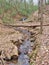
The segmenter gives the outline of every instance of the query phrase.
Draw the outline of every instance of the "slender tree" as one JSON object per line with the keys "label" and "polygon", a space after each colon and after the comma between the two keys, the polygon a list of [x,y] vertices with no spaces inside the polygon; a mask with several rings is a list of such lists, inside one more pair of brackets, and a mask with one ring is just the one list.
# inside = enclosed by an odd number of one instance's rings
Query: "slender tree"
{"label": "slender tree", "polygon": [[43,19],[43,0],[38,0],[38,4],[39,10],[39,21],[41,25],[41,30],[40,28],[41,31],[40,31],[42,35],[42,29]]}
{"label": "slender tree", "polygon": [[26,0],[24,0],[25,11],[27,8]]}
{"label": "slender tree", "polygon": [[46,0],[43,0],[43,4],[46,5]]}
{"label": "slender tree", "polygon": [[45,5],[47,3],[46,0],[45,1]]}
{"label": "slender tree", "polygon": [[49,0],[48,0],[48,4],[49,4]]}
{"label": "slender tree", "polygon": [[30,0],[30,5],[34,6],[33,5],[33,0]]}

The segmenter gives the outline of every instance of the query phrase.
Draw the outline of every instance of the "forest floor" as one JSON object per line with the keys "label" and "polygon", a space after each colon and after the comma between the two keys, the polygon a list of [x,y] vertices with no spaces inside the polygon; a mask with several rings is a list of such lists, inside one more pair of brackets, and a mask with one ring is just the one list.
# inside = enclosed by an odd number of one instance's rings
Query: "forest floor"
{"label": "forest floor", "polygon": [[[44,28],[43,26],[43,34],[39,35],[38,36],[40,43],[41,43],[40,46],[39,50],[37,54],[36,63],[35,65],[49,65],[49,26],[45,26]],[[49,6],[46,6],[45,15],[49,16],[48,14],[49,12]],[[44,18],[44,23],[49,24],[49,18],[47,17]],[[46,13],[47,13],[47,14],[46,15]]]}
{"label": "forest floor", "polygon": [[[32,28],[34,27],[28,28],[23,28],[25,27],[21,28],[23,27],[18,28],[20,27],[16,28],[5,26],[1,24],[0,25],[0,54],[3,50],[2,56],[4,57],[2,58],[6,58],[6,57],[10,59],[12,57],[10,56],[16,55],[16,59],[19,55],[19,48],[21,44],[22,44],[24,40],[28,38],[27,31],[26,34],[24,30],[26,30],[30,32],[31,36],[30,40],[31,38],[32,40],[31,41],[33,41],[33,39],[35,39],[36,37],[36,41],[34,43],[36,44],[33,45],[33,49],[32,54],[31,52],[29,56],[31,57],[30,60],[31,65],[35,64],[36,65],[49,65],[49,26],[43,26],[43,34],[40,34],[40,27],[38,27]],[[35,25],[33,24],[38,22],[39,24],[38,19],[38,14],[37,10],[34,14],[29,17],[26,21],[22,21],[21,23],[21,21],[17,22],[14,23],[14,25],[18,24],[29,25]],[[43,18],[44,23],[42,24],[49,24],[49,14],[48,16],[49,11],[48,13],[49,9],[48,10],[49,6],[48,5],[44,11],[43,16],[44,20]],[[9,63],[5,64],[5,65],[9,65],[7,64]],[[27,22],[28,21],[30,22]],[[39,35],[36,35],[37,34]]]}

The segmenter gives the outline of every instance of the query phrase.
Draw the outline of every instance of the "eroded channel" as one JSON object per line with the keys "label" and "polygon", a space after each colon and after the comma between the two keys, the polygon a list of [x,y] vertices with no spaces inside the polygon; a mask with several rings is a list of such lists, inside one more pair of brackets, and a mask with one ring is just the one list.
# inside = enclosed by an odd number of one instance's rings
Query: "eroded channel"
{"label": "eroded channel", "polygon": [[20,54],[18,58],[18,63],[16,64],[21,65],[30,65],[30,59],[28,55],[28,54],[32,52],[32,44],[34,43],[34,39],[32,42],[30,41],[31,33],[30,32],[26,30],[22,30],[18,28],[18,31],[19,29],[22,33],[27,35],[26,39],[24,40],[22,45],[20,45],[19,52],[20,50]]}
{"label": "eroded channel", "polygon": [[20,44],[19,50],[20,54],[19,55],[16,63],[11,62],[11,61],[5,65],[30,65],[30,61],[29,54],[30,53],[32,52],[32,48],[35,40],[33,39],[34,40],[30,40],[31,36],[35,34],[31,34],[28,30],[23,30],[20,28],[15,28],[15,30],[17,30],[21,32],[26,35],[27,35],[25,39],[21,45]]}

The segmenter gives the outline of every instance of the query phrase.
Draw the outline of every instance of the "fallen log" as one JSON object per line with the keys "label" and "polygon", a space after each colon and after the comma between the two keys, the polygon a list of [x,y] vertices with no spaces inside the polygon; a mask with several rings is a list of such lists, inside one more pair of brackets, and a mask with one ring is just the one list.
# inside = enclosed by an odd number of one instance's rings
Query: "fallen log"
{"label": "fallen log", "polygon": [[[37,24],[30,24],[32,25],[26,24],[19,24],[15,25],[14,23],[14,25],[10,24],[11,25],[7,24],[0,24],[2,25],[10,27],[40,27],[40,25],[41,27],[40,23],[35,23]],[[42,26],[49,26],[49,24],[43,24]]]}

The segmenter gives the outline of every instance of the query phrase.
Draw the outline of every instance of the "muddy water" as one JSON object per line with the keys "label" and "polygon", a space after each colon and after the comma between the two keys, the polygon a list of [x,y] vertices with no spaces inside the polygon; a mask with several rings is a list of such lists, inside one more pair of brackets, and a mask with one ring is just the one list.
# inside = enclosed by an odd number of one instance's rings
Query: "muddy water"
{"label": "muddy water", "polygon": [[22,45],[20,45],[19,52],[20,50],[20,54],[18,58],[18,62],[14,63],[11,62],[7,65],[30,65],[29,60],[30,62],[30,59],[28,55],[32,50],[31,43],[30,39],[31,33],[26,30],[22,30],[19,28],[15,29],[18,30],[22,32],[22,33],[27,35],[28,37],[24,40]]}

